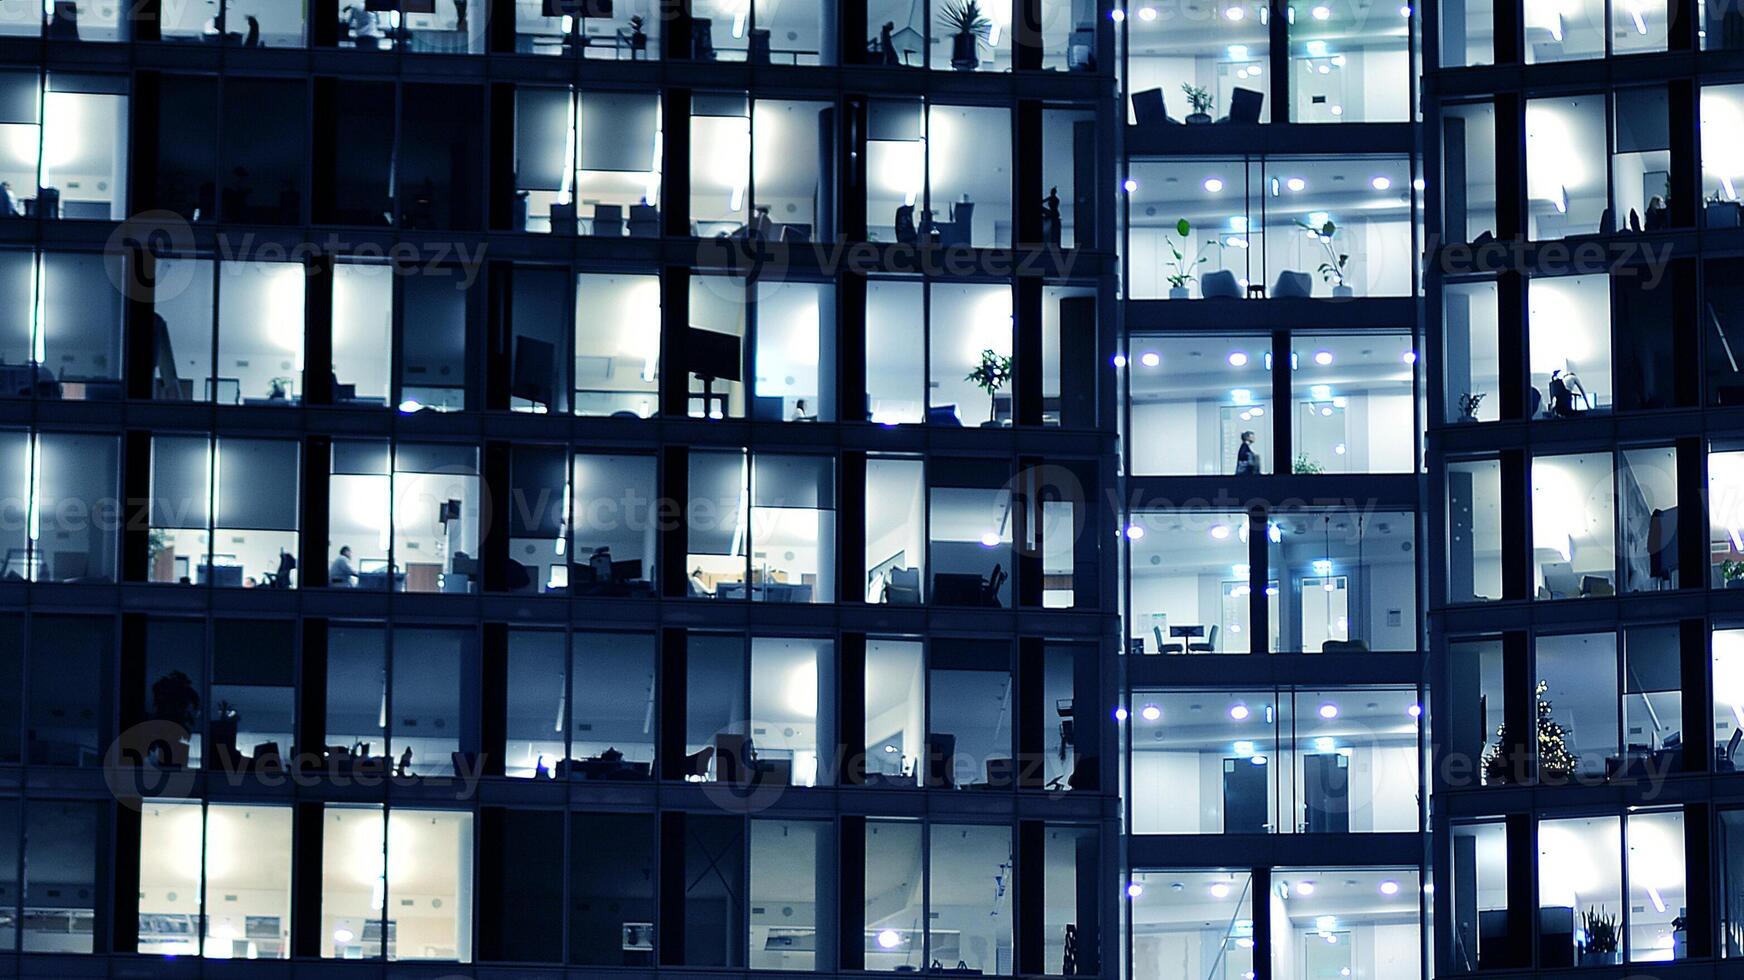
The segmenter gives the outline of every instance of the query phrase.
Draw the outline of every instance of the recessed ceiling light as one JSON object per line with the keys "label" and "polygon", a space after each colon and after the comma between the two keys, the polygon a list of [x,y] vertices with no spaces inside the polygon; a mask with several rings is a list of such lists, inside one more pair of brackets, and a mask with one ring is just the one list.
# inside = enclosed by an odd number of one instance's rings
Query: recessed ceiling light
{"label": "recessed ceiling light", "polygon": [[1316,364],[1322,366],[1327,366],[1333,363],[1334,357],[1330,351],[1324,350],[1320,350],[1313,356]]}
{"label": "recessed ceiling light", "polygon": [[1147,704],[1141,710],[1141,716],[1144,720],[1153,722],[1159,720],[1161,716],[1161,710],[1156,704]]}
{"label": "recessed ceiling light", "polygon": [[1290,177],[1286,182],[1286,187],[1293,192],[1299,192],[1304,190],[1306,186],[1306,182],[1304,178],[1298,177]]}
{"label": "recessed ceiling light", "polygon": [[1232,351],[1227,358],[1228,363],[1234,367],[1244,367],[1248,362],[1248,355],[1242,351]]}
{"label": "recessed ceiling light", "polygon": [[1331,11],[1326,5],[1318,5],[1311,9],[1311,13],[1314,19],[1323,21],[1329,19]]}
{"label": "recessed ceiling light", "polygon": [[1140,9],[1139,13],[1140,19],[1146,22],[1150,22],[1155,20],[1157,16],[1157,12],[1154,8],[1146,6]]}
{"label": "recessed ceiling light", "polygon": [[1390,880],[1382,882],[1379,887],[1380,892],[1384,895],[1390,896],[1395,895],[1399,892],[1400,886],[1396,881]]}
{"label": "recessed ceiling light", "polygon": [[1134,179],[1128,178],[1124,181],[1123,186],[1124,190],[1128,193],[1133,193],[1138,189],[1139,183]]}
{"label": "recessed ceiling light", "polygon": [[1127,893],[1129,897],[1135,899],[1142,896],[1144,890],[1143,885],[1135,881],[1130,883],[1127,888]]}
{"label": "recessed ceiling light", "polygon": [[1220,178],[1214,177],[1208,177],[1203,181],[1202,185],[1205,191],[1215,194],[1220,192],[1224,187],[1224,183]]}
{"label": "recessed ceiling light", "polygon": [[1240,6],[1231,6],[1225,10],[1225,17],[1232,21],[1241,21],[1245,16],[1245,10]]}
{"label": "recessed ceiling light", "polygon": [[1246,705],[1241,703],[1237,703],[1229,708],[1228,714],[1233,720],[1240,721],[1244,720],[1249,717],[1250,712]]}
{"label": "recessed ceiling light", "polygon": [[1321,718],[1329,720],[1338,717],[1339,709],[1335,704],[1329,702],[1321,705],[1318,711]]}
{"label": "recessed ceiling light", "polygon": [[1230,894],[1230,889],[1227,884],[1219,882],[1214,884],[1210,888],[1210,893],[1213,898],[1218,899],[1226,898]]}
{"label": "recessed ceiling light", "polygon": [[1123,22],[1126,18],[1125,10],[1119,8],[1115,8],[1110,15],[1112,20],[1117,23]]}
{"label": "recessed ceiling light", "polygon": [[983,547],[990,548],[997,547],[1000,543],[1000,537],[996,532],[989,531],[980,536],[980,542]]}
{"label": "recessed ceiling light", "polygon": [[1388,191],[1392,185],[1390,178],[1383,175],[1377,175],[1371,179],[1371,186],[1378,191]]}
{"label": "recessed ceiling light", "polygon": [[1209,529],[1209,533],[1212,538],[1218,540],[1224,540],[1228,538],[1230,532],[1228,527],[1223,524],[1216,524]]}
{"label": "recessed ceiling light", "polygon": [[1154,351],[1147,351],[1141,355],[1140,362],[1147,367],[1157,367],[1160,363],[1160,355]]}

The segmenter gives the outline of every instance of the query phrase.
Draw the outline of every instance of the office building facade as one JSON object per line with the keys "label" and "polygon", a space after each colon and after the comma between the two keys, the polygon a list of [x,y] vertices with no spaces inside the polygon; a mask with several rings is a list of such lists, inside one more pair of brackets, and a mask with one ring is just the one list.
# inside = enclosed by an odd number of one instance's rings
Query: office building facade
{"label": "office building facade", "polygon": [[1439,766],[1435,774],[1436,958],[1444,972],[1528,973],[1612,962],[1658,976],[1722,975],[1738,954],[1735,771],[1734,617],[1726,590],[1737,572],[1730,414],[1736,391],[1731,353],[1737,203],[1732,174],[1738,10],[1730,4],[1671,3],[1666,5],[1442,6],[1435,30],[1425,140],[1440,168],[1429,209],[1432,251],[1425,306],[1442,367],[1430,375],[1432,659]]}
{"label": "office building facade", "polygon": [[1418,299],[1422,286],[1424,157],[1415,110],[1420,83],[1422,11],[1395,4],[1262,2],[1128,3],[1121,19],[1126,95],[1123,271],[1125,532],[1129,959],[1133,977],[1433,977],[1428,938],[1435,866],[1425,833],[1429,713],[1424,594],[1424,356]]}
{"label": "office building facade", "polygon": [[946,2],[718,0],[229,0],[78,3],[0,10],[7,141],[0,251],[8,315],[0,345],[0,479],[7,481],[0,556],[0,971],[17,976],[179,974],[261,969],[431,976],[571,968],[618,974],[894,971],[1113,977],[1121,960],[1116,230],[1115,23],[1108,0],[987,2],[965,23]]}

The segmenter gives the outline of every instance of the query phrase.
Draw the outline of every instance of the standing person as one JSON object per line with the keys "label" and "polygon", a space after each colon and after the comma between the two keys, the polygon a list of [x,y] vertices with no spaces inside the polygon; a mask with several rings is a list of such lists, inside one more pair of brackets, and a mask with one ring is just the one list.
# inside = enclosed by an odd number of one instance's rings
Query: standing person
{"label": "standing person", "polygon": [[1241,433],[1239,446],[1236,459],[1235,474],[1239,476],[1259,475],[1261,471],[1261,456],[1253,447],[1256,438],[1255,431],[1247,430]]}

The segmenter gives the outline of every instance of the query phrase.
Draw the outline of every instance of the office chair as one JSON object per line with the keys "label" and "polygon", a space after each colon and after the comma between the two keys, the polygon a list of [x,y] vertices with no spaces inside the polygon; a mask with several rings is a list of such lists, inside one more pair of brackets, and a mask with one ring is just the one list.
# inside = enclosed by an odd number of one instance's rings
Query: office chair
{"label": "office chair", "polygon": [[1735,756],[1741,742],[1744,738],[1744,728],[1735,728],[1724,750],[1717,750],[1716,771],[1725,772],[1736,772]]}
{"label": "office chair", "polygon": [[996,565],[987,580],[985,595],[985,604],[994,607],[1001,607],[999,596],[1001,589],[1009,577],[1001,565]]}
{"label": "office chair", "polygon": [[1185,652],[1185,647],[1183,643],[1174,643],[1166,642],[1163,631],[1161,626],[1154,626],[1153,629],[1159,654],[1180,654]]}
{"label": "office chair", "polygon": [[1189,653],[1215,653],[1219,630],[1219,626],[1212,624],[1203,642],[1188,642],[1187,649]]}

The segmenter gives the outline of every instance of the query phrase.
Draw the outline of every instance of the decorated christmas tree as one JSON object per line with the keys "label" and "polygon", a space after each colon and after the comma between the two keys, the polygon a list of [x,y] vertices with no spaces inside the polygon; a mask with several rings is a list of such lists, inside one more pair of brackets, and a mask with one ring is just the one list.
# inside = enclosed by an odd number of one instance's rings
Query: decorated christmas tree
{"label": "decorated christmas tree", "polygon": [[[1544,696],[1548,685],[1540,679],[1535,690],[1538,763],[1540,778],[1566,778],[1574,772],[1580,759],[1568,745],[1568,732],[1552,716],[1553,704]],[[1497,741],[1489,750],[1484,761],[1484,767],[1490,783],[1510,782],[1513,774],[1507,748],[1513,741],[1505,724],[1497,728]]]}

